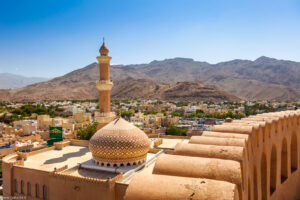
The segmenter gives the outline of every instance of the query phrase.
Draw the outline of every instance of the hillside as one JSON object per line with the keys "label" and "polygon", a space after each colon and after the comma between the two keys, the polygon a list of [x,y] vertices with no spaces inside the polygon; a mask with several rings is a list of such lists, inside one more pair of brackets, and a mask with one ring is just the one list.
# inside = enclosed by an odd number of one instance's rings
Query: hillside
{"label": "hillside", "polygon": [[0,73],[0,89],[13,89],[25,87],[25,86],[36,83],[49,80],[50,79],[45,78],[33,77],[26,77],[18,75],[7,73]]}
{"label": "hillside", "polygon": [[[184,100],[199,101],[203,100],[220,101],[235,101],[240,99],[213,86],[205,85],[199,82],[179,82],[175,84],[165,83],[160,83],[156,81],[147,79],[137,79],[139,80],[128,78],[130,79],[119,81],[115,81],[112,93],[112,98],[123,99],[131,99],[135,98],[140,99],[149,99],[172,100]],[[23,101],[55,100],[84,99],[96,99],[98,96],[98,92],[93,81],[79,81],[75,79],[71,79],[57,78],[59,79],[52,80],[48,82],[44,82],[31,85],[21,89],[11,90],[2,90],[0,92],[6,95],[0,95],[0,99],[4,100]]]}
{"label": "hillside", "polygon": [[[215,85],[216,87],[210,91],[222,90],[243,99],[256,100],[293,100],[300,99],[300,63],[296,62],[280,60],[264,57],[260,57],[254,61],[244,60],[234,60],[215,64],[211,64],[204,62],[200,62],[185,58],[180,58],[168,59],[161,61],[153,61],[148,64],[130,65],[119,65],[111,66],[111,77],[115,85],[112,92],[113,97],[122,98],[138,98],[143,97],[147,98],[170,99],[182,98],[187,99],[195,94],[199,100],[202,96],[209,99],[209,89],[204,95],[203,92],[208,85]],[[21,100],[58,99],[71,99],[86,98],[88,99],[97,97],[97,90],[95,86],[95,82],[98,78],[99,72],[99,67],[97,63],[93,63],[85,67],[74,71],[46,82],[38,83],[19,89],[4,91],[0,91],[0,99]],[[201,88],[196,83],[204,85],[198,93],[195,88]],[[211,92],[210,96],[215,96]]]}
{"label": "hillside", "polygon": [[134,79],[130,78],[125,81],[117,81],[112,91],[113,98],[124,99],[131,99],[135,98],[140,99],[149,99],[172,100],[199,101],[203,101],[207,100],[214,101],[236,101],[241,100],[235,96],[223,91],[218,88],[214,86],[206,85],[198,81],[190,82],[178,82],[175,84],[160,83],[152,80],[146,79]]}

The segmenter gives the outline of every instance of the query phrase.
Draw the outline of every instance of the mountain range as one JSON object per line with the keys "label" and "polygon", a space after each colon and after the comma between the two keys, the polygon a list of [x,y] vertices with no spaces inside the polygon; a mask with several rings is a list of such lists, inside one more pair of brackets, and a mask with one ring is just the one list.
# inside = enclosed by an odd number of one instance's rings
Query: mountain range
{"label": "mountain range", "polygon": [[[113,65],[110,69],[111,78],[115,83],[112,93],[113,98],[141,98],[174,99],[201,100],[209,99],[214,100],[236,100],[239,98],[249,100],[300,100],[300,63],[296,62],[276,59],[263,56],[253,61],[236,59],[231,61],[212,64],[197,61],[187,58],[179,58],[167,59],[160,61],[153,61],[147,64],[127,65]],[[93,63],[85,67],[71,72],[63,76],[55,78],[49,81],[38,83],[14,90],[0,90],[0,99],[4,100],[23,101],[32,101],[46,99],[80,99],[84,98],[88,99],[97,97],[97,90],[95,86],[96,79],[99,79],[99,67],[97,63]]]}
{"label": "mountain range", "polygon": [[0,73],[0,89],[13,89],[25,87],[25,86],[36,83],[49,80],[48,78],[34,77],[27,77],[19,75],[17,75],[9,73]]}

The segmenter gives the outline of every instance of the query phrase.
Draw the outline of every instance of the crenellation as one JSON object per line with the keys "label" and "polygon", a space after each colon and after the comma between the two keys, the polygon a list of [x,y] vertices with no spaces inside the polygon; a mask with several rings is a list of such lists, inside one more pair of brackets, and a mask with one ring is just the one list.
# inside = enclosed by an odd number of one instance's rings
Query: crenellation
{"label": "crenellation", "polygon": [[190,140],[189,141],[190,144],[206,144],[211,145],[228,146],[236,146],[245,147],[245,139],[235,138],[219,138],[207,136],[192,136]]}
{"label": "crenellation", "polygon": [[[299,124],[299,111],[288,111],[286,112],[261,114],[241,120],[214,126],[212,131],[204,131],[202,136],[192,136],[188,144],[177,143],[174,151],[174,155],[162,155],[157,161],[154,168],[153,173],[162,175],[207,178],[231,182],[236,184],[239,195],[239,199],[259,200],[280,199],[295,199],[300,198],[298,191],[300,186],[299,175],[300,177],[299,165],[300,155],[298,151],[300,142],[297,133],[300,133]],[[218,165],[215,160],[222,162],[222,166],[226,167],[225,161],[234,162],[239,163],[235,166],[241,170],[229,173],[233,174],[239,171],[240,175],[234,176],[241,180],[234,182],[227,176],[229,170],[218,169]],[[235,147],[233,141],[243,140],[246,144],[243,146]],[[130,184],[125,196],[131,196],[134,190]],[[284,192],[286,188],[290,188],[288,193]],[[186,166],[193,166],[190,170]],[[146,179],[152,183],[156,181]],[[218,171],[220,174],[213,175]],[[198,163],[196,165],[191,163]]]}

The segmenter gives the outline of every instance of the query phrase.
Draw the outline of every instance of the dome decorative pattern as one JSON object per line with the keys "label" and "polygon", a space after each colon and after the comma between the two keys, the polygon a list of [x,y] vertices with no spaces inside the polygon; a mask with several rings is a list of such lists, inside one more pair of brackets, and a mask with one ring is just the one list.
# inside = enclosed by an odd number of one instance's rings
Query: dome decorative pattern
{"label": "dome decorative pattern", "polygon": [[93,156],[93,160],[98,164],[106,166],[122,166],[138,164],[144,162],[146,159],[147,151],[148,153],[150,147],[150,143],[149,139],[145,133],[140,129],[121,118],[117,118],[96,132],[91,139],[89,143],[89,148]]}

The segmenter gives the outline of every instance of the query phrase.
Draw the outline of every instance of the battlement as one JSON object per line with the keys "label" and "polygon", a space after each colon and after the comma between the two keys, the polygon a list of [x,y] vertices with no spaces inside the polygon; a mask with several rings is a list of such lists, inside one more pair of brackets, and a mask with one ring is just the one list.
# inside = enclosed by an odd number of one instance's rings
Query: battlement
{"label": "battlement", "polygon": [[[192,193],[194,198],[217,199],[240,199],[259,200],[282,199],[299,199],[300,195],[298,191],[300,187],[300,172],[299,168],[300,162],[299,150],[300,140],[300,111],[283,111],[285,112],[266,113],[248,117],[241,120],[235,120],[219,125],[214,126],[211,131],[204,131],[202,136],[192,136],[187,144],[179,143],[175,146],[174,155],[161,155],[155,164],[152,174],[134,177],[128,187],[125,197],[126,200],[138,199],[143,200],[148,198],[150,194],[154,194],[160,198],[189,198]],[[211,182],[209,187],[194,180],[194,178],[201,178],[219,182]],[[184,183],[188,184],[192,183],[187,190],[176,189],[179,185]],[[144,189],[142,192],[140,188]]]}

